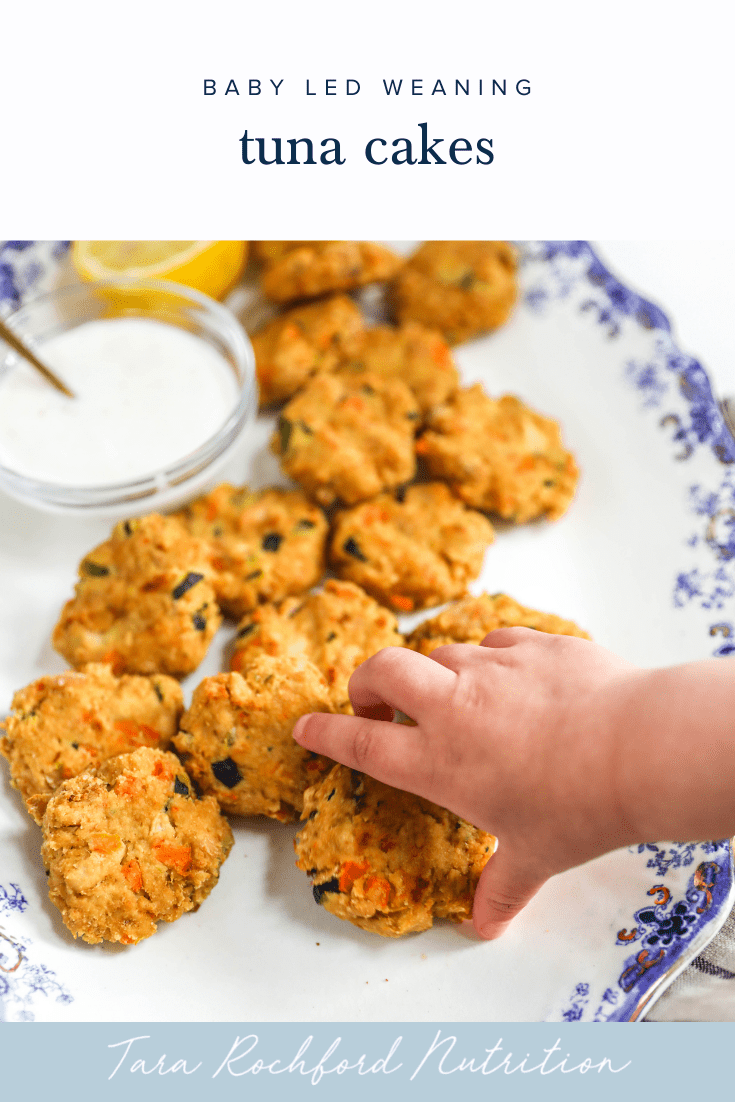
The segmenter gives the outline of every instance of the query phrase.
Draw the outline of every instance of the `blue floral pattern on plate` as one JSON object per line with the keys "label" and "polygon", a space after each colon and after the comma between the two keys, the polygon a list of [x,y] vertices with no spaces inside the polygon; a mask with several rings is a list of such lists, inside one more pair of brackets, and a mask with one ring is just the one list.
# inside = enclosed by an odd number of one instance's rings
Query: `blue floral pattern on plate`
{"label": "blue floral pattern on plate", "polygon": [[[687,546],[705,552],[696,556],[696,564],[682,570],[674,580],[672,599],[677,608],[694,601],[705,609],[722,610],[735,595],[735,472],[735,440],[728,427],[704,369],[695,359],[682,353],[675,344],[668,319],[661,309],[623,286],[601,263],[587,242],[550,242],[530,244],[524,251],[525,262],[534,267],[541,261],[541,279],[526,291],[526,302],[534,311],[542,312],[556,299],[575,299],[580,313],[589,315],[603,330],[608,341],[619,339],[625,323],[633,323],[654,334],[653,354],[643,360],[626,361],[623,378],[641,394],[641,412],[654,418],[671,443],[673,461],[686,464],[700,448],[708,448],[720,463],[717,482],[706,485],[693,481],[689,490],[693,527]],[[732,653],[732,645],[719,640],[732,638],[732,624],[715,619],[709,627],[711,637],[719,641],[712,653],[721,657]]]}
{"label": "blue floral pattern on plate", "polygon": [[36,242],[6,241],[0,243],[0,316],[5,316],[20,305],[26,295],[36,292],[44,286],[45,282],[55,271],[68,249],[70,242],[52,242],[46,243]]}
{"label": "blue floral pattern on plate", "polygon": [[[71,1003],[74,999],[51,968],[33,961],[30,939],[13,934],[4,925],[0,923],[0,1021],[31,1021],[35,1019],[34,1006],[40,996],[63,1004]],[[21,914],[28,908],[28,903],[19,885],[11,883],[7,886],[0,884],[0,918],[13,913]]]}
{"label": "blue floral pattern on plate", "polygon": [[[631,1021],[639,1019],[658,991],[680,971],[684,964],[704,948],[732,904],[733,878],[730,842],[672,845],[664,849],[653,845],[636,847],[633,851],[645,858],[647,867],[655,869],[658,879],[647,891],[648,901],[631,916],[631,926],[618,929],[614,942],[620,949],[619,963],[620,971],[613,986],[606,986],[600,993],[598,984],[584,981],[577,984],[559,1014],[563,1021]],[[692,866],[696,859],[697,865],[683,889],[667,887],[665,881],[666,874]],[[649,851],[655,854],[653,859],[648,857]]]}
{"label": "blue floral pattern on plate", "polygon": [[[603,265],[587,242],[542,242],[525,249],[526,263],[541,260],[547,263],[541,281],[526,292],[526,303],[536,311],[543,311],[554,298],[575,298],[580,312],[591,316],[610,342],[619,338],[627,321],[655,334],[653,354],[642,360],[628,360],[623,377],[641,395],[641,410],[658,419],[658,428],[671,439],[673,461],[686,464],[700,447],[709,449],[720,463],[718,481],[706,486],[696,482],[689,487],[689,505],[695,526],[686,545],[699,553],[695,565],[681,571],[674,580],[671,599],[677,609],[696,601],[704,609],[722,611],[735,595],[735,469],[735,444],[702,365],[676,348],[668,319],[661,309],[622,285]],[[591,982],[578,982],[559,1016],[566,1021],[629,1021],[639,1018],[653,995],[705,946],[720,926],[733,903],[733,868],[730,842],[638,846],[637,852],[662,881],[668,872],[697,865],[681,895],[675,894],[662,883],[653,884],[648,892],[653,900],[632,915],[632,928],[618,931],[616,941],[623,948],[637,947],[622,960],[616,985],[595,994]],[[709,635],[718,642],[711,653],[724,658],[735,652],[732,623],[719,619],[709,624]]]}

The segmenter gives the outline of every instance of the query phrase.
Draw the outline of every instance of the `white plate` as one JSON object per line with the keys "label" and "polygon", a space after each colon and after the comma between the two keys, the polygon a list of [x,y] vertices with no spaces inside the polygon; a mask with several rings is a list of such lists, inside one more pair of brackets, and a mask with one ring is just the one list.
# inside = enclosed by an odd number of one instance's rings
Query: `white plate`
{"label": "white plate", "polygon": [[[655,845],[620,851],[550,881],[500,942],[482,943],[464,928],[444,924],[398,941],[385,940],[335,920],[313,901],[307,880],[294,866],[293,827],[264,820],[234,821],[236,843],[216,890],[203,906],[134,948],[91,946],[72,940],[46,895],[37,830],[1,771],[0,794],[0,1017],[51,1021],[400,1020],[511,1021],[636,1020],[723,924],[734,895],[729,844]],[[701,367],[677,351],[662,313],[616,283],[583,242],[527,246],[522,273],[523,301],[505,329],[456,350],[465,383],[481,380],[492,395],[511,390],[545,414],[558,418],[583,471],[578,497],[566,517],[554,524],[541,523],[501,531],[473,591],[505,591],[523,603],[575,619],[600,642],[642,665],[658,666],[732,651],[735,531],[731,506],[735,451]],[[106,522],[48,517],[0,497],[0,708],[7,709],[14,689],[65,666],[47,641],[62,602],[71,594],[78,559],[107,534]],[[0,293],[6,300],[63,276],[63,261],[53,249],[6,247],[0,254]],[[276,463],[265,449],[272,419],[259,418],[243,478],[259,486],[279,479]],[[219,669],[230,628],[220,634],[205,663],[185,688]],[[642,751],[640,764],[655,785],[656,765]]]}

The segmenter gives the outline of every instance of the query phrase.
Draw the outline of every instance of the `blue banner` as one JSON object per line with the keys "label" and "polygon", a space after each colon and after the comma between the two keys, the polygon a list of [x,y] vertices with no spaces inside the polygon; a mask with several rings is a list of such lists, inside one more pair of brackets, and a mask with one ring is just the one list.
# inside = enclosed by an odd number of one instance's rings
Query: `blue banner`
{"label": "blue banner", "polygon": [[[40,1098],[47,1092],[109,1102],[119,1099],[233,1099],[375,1099],[417,1099],[457,1090],[465,1098],[542,1099],[648,1099],[670,1089],[678,1096],[703,1090],[703,1054],[726,1051],[735,1027],[729,1024],[676,1024],[602,1028],[593,1025],[490,1023],[295,1024],[257,1023],[149,1024],[131,1023],[49,1024],[5,1024],[0,1035],[4,1097]],[[707,1060],[708,1091],[716,1071],[716,1061]]]}

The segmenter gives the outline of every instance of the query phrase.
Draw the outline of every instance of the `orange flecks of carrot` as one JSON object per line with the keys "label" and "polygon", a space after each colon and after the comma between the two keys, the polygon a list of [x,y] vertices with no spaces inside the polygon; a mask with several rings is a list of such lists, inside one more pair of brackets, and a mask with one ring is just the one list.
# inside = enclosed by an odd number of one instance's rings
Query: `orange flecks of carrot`
{"label": "orange flecks of carrot", "polygon": [[367,526],[377,522],[382,522],[386,523],[390,521],[390,516],[386,509],[376,505],[370,505],[364,509],[362,516],[363,524]]}
{"label": "orange flecks of carrot", "polygon": [[382,907],[387,906],[391,893],[391,885],[385,878],[375,875],[371,875],[365,879],[365,895],[373,902]]}
{"label": "orange flecks of carrot", "polygon": [[407,596],[399,595],[393,595],[390,599],[392,605],[401,611],[408,612],[412,611],[414,607],[414,603],[413,599]]}
{"label": "orange flecks of carrot", "polygon": [[114,730],[125,740],[132,743],[137,743],[138,733],[138,726],[134,721],[128,720],[119,720],[114,723]]}
{"label": "orange flecks of carrot", "polygon": [[114,674],[118,676],[123,673],[125,666],[125,659],[119,652],[113,649],[107,652],[101,657],[100,661],[104,664],[110,665]]}
{"label": "orange flecks of carrot", "polygon": [[173,773],[168,766],[159,760],[153,765],[152,775],[156,777],[162,777],[166,780],[173,780]]}
{"label": "orange flecks of carrot", "polygon": [[208,687],[208,698],[212,700],[219,699],[226,699],[229,694],[226,685],[220,682],[216,682]]}
{"label": "orange flecks of carrot", "polygon": [[360,878],[368,869],[369,865],[367,861],[354,861],[350,860],[345,862],[340,868],[339,883],[339,888],[340,892],[346,892],[350,890],[354,882]]}
{"label": "orange flecks of carrot", "polygon": [[116,783],[115,788],[116,794],[124,798],[132,798],[136,796],[140,793],[140,785],[138,780],[133,774],[122,774]]}
{"label": "orange flecks of carrot", "polygon": [[351,395],[344,399],[342,404],[343,408],[348,410],[352,410],[359,413],[364,411],[365,407],[364,401],[357,395]]}
{"label": "orange flecks of carrot", "polygon": [[121,844],[121,839],[119,835],[105,832],[98,832],[90,835],[87,841],[89,847],[93,852],[105,855],[113,853]]}
{"label": "orange flecks of carrot", "polygon": [[443,341],[437,340],[432,349],[432,358],[435,364],[442,368],[448,368],[451,364],[451,355],[449,347]]}
{"label": "orange flecks of carrot", "polygon": [[141,890],[143,883],[142,875],[139,863],[134,857],[126,862],[121,867],[121,871],[128,885],[133,892],[137,892]]}
{"label": "orange flecks of carrot", "polygon": [[153,728],[147,725],[130,720],[117,720],[114,725],[115,730],[123,741],[134,747],[156,745],[160,739],[159,733]]}
{"label": "orange flecks of carrot", "polygon": [[429,443],[427,439],[422,437],[416,441],[415,448],[416,454],[421,455],[426,454],[429,450]]}
{"label": "orange flecks of carrot", "polygon": [[192,862],[192,850],[190,845],[179,845],[166,842],[162,842],[153,846],[153,851],[158,861],[180,873],[184,874],[190,870]]}

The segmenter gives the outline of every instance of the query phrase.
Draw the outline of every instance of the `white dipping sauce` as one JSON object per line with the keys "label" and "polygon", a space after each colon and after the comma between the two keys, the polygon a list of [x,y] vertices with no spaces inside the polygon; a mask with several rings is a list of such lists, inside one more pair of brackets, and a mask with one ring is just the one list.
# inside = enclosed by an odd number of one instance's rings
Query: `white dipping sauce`
{"label": "white dipping sauce", "polygon": [[76,396],[72,400],[60,393],[22,360],[0,382],[0,463],[18,473],[42,481],[80,487],[124,482],[155,473],[185,458],[219,430],[236,404],[238,389],[235,373],[225,359],[203,339],[175,327],[139,317],[92,321],[47,340],[36,349],[41,359],[62,378]]}

